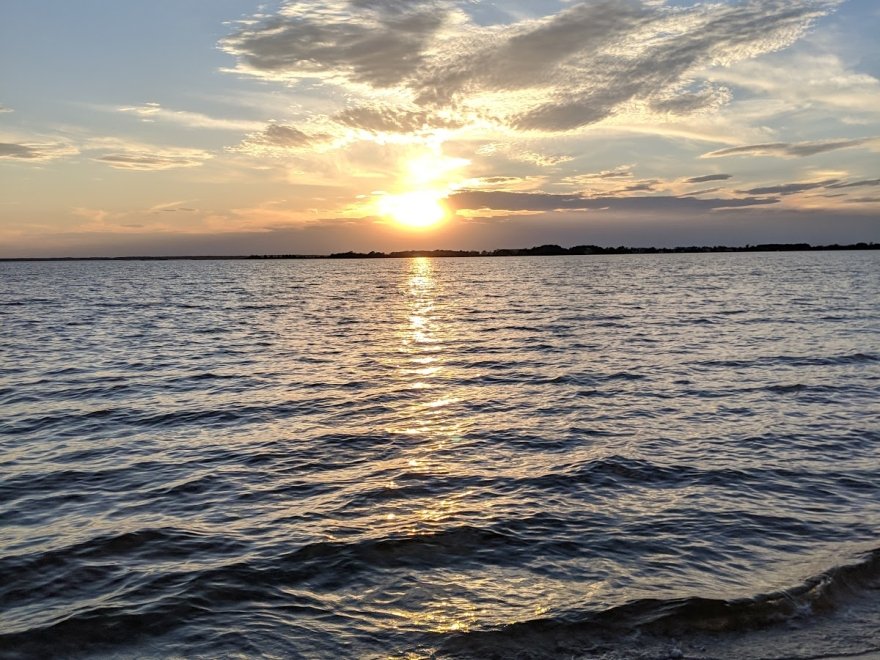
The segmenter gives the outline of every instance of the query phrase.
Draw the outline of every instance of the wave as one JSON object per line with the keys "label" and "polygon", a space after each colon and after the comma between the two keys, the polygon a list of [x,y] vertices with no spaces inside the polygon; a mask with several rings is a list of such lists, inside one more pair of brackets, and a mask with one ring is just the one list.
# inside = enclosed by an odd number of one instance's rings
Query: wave
{"label": "wave", "polygon": [[[463,526],[413,537],[371,539],[356,543],[316,542],[273,557],[248,556],[241,542],[172,528],[149,529],[106,536],[48,553],[26,566],[11,567],[22,579],[4,588],[2,602],[32,600],[34,606],[52,602],[67,591],[52,578],[58,576],[116,584],[118,596],[101,602],[85,599],[38,622],[24,618],[0,635],[0,658],[76,656],[112,649],[123,653],[127,645],[166,635],[180,626],[181,621],[193,622],[227,611],[236,611],[245,603],[261,602],[263,608],[277,606],[303,617],[328,617],[327,604],[308,596],[317,581],[319,590],[333,580],[348,581],[359,568],[398,570],[407,565],[466,560],[472,549],[493,547],[502,556],[522,542],[512,533]],[[719,634],[754,631],[819,616],[847,606],[880,587],[880,548],[866,553],[856,561],[835,566],[788,589],[763,593],[747,598],[725,599],[699,597],[638,599],[599,611],[561,611],[549,617],[454,633],[424,633],[424,639],[439,657],[480,658],[526,657],[535,658],[613,651],[651,635],[675,640],[696,633]],[[130,576],[119,582],[118,562],[122,559],[173,561],[194,554],[213,557],[202,569]],[[64,556],[76,558],[77,570],[71,573]],[[305,588],[292,600],[290,588],[298,584]],[[43,594],[31,591],[45,581]],[[622,657],[648,657],[624,651]]]}
{"label": "wave", "polygon": [[[284,553],[279,546],[268,557],[251,551],[246,542],[223,536],[202,534],[174,528],[147,529],[100,537],[34,556],[0,559],[0,572],[15,578],[0,587],[0,607],[7,607],[8,618],[0,629],[0,658],[65,657],[90,655],[111,648],[118,651],[134,640],[146,641],[206,617],[221,616],[259,602],[257,611],[273,610],[325,617],[334,616],[329,604],[314,595],[349,583],[353,575],[366,571],[399,570],[406,566],[446,565],[450,562],[472,561],[482,563],[482,559],[473,555],[475,548],[504,548],[519,542],[511,535],[467,525],[431,533],[348,542],[317,541]],[[113,595],[96,599],[89,597],[97,589]]]}
{"label": "wave", "polygon": [[[695,633],[717,633],[750,632],[817,616],[845,607],[855,600],[880,587],[880,547],[866,553],[853,563],[839,565],[807,579],[792,588],[729,600],[699,597],[665,599],[645,598],[597,612],[565,612],[552,617],[512,623],[498,627],[443,635],[437,644],[440,655],[459,657],[527,657],[532,658],[557,657],[562,649],[570,653],[620,651],[621,644],[638,640],[643,635],[659,635],[673,639]],[[667,657],[682,657],[679,652]]]}

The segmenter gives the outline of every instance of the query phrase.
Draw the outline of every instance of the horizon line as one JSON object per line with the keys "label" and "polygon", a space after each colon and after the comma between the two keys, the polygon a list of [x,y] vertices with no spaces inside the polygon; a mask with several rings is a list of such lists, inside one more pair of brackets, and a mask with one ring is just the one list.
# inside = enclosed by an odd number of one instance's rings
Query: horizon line
{"label": "horizon line", "polygon": [[447,249],[355,252],[357,251],[336,252],[328,254],[301,254],[289,253],[237,255],[135,255],[109,256],[0,257],[0,262],[41,261],[139,261],[192,260],[237,260],[288,259],[297,260],[403,258],[453,258],[539,256],[591,256],[637,254],[721,253],[754,252],[836,251],[843,250],[880,250],[880,243],[862,241],[857,243],[841,244],[812,245],[808,243],[768,243],[740,246],[716,245],[712,246],[640,247],[625,246],[605,247],[594,245],[577,245],[567,248],[554,244],[548,244],[526,248],[497,248],[493,250],[461,250]]}

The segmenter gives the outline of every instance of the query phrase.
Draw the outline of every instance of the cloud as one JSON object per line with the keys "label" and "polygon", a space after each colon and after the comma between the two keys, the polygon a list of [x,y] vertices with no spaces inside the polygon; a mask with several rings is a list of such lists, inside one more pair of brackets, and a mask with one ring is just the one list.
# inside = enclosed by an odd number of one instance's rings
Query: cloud
{"label": "cloud", "polygon": [[703,154],[700,158],[712,158],[732,156],[773,156],[790,158],[810,156],[835,150],[856,147],[878,141],[878,137],[869,137],[867,138],[810,141],[791,143],[781,142],[757,144],[726,148]]}
{"label": "cloud", "polygon": [[541,153],[529,150],[512,149],[508,149],[507,152],[508,157],[516,161],[532,164],[541,167],[550,167],[568,162],[574,159],[574,155],[568,154]]}
{"label": "cloud", "polygon": [[462,118],[416,108],[401,108],[386,106],[370,106],[362,105],[344,110],[333,117],[335,121],[344,126],[380,133],[410,133],[440,129],[453,129],[460,128],[466,124]]}
{"label": "cloud", "polygon": [[731,101],[733,96],[730,90],[725,87],[714,87],[710,84],[706,84],[702,90],[691,92],[686,92],[665,98],[656,99],[650,103],[651,110],[658,113],[679,116],[684,116],[717,110]]}
{"label": "cloud", "polygon": [[876,186],[880,185],[880,178],[876,179],[864,180],[845,183],[837,183],[826,186],[830,189],[840,189],[860,187]]}
{"label": "cloud", "polygon": [[814,182],[792,183],[755,188],[739,192],[744,194],[757,195],[766,195],[770,194],[785,195],[789,195],[810,190],[829,187],[833,184],[838,183],[837,179]]}
{"label": "cloud", "polygon": [[262,77],[295,79],[304,78],[342,77],[376,87],[390,86],[411,75],[423,64],[434,36],[444,23],[446,12],[438,8],[436,3],[416,0],[401,2],[390,0],[335,2],[331,1],[318,4],[287,2],[277,15],[265,18],[254,25],[246,24],[234,34],[221,41],[221,47],[240,58],[238,70]]}
{"label": "cloud", "polygon": [[5,159],[32,162],[42,162],[49,161],[79,153],[76,147],[67,143],[59,142],[0,142],[0,159]]}
{"label": "cloud", "polygon": [[157,204],[145,210],[146,212],[151,214],[166,213],[190,213],[197,212],[198,209],[182,205],[186,204],[186,200],[178,200],[180,201],[175,201]]}
{"label": "cloud", "polygon": [[837,54],[826,52],[816,52],[815,44],[808,52],[796,51],[739,63],[735,67],[714,69],[709,76],[716,84],[728,84],[755,94],[768,95],[783,102],[777,112],[788,113],[802,109],[812,110],[820,106],[838,114],[845,112],[875,118],[880,114],[880,80],[869,74],[849,70]]}
{"label": "cloud", "polygon": [[448,203],[452,209],[459,210],[465,209],[476,210],[487,209],[513,211],[605,210],[651,213],[665,211],[707,211],[773,204],[780,202],[778,198],[768,197],[758,198],[754,197],[727,199],[698,199],[693,197],[653,196],[616,197],[612,196],[589,197],[543,193],[524,193],[496,191],[466,190],[448,196]]}
{"label": "cloud", "polygon": [[[640,102],[662,113],[685,114],[720,105],[728,96],[727,91],[706,81],[692,83],[690,77],[699,69],[714,64],[726,64],[787,46],[799,37],[811,22],[832,5],[824,2],[748,2],[731,5],[701,5],[675,10],[656,3],[604,1],[578,3],[546,19],[518,23],[499,33],[487,35],[489,43],[428,65],[420,77],[411,83],[422,101],[445,102],[483,93],[524,93],[518,108],[506,121],[519,129],[553,132],[571,130],[595,123],[619,112],[627,103]],[[537,92],[538,100],[532,102],[527,97]]]}
{"label": "cloud", "polygon": [[497,185],[505,185],[523,180],[519,177],[511,176],[505,176],[500,176],[484,177],[480,179],[481,184],[486,186]]}
{"label": "cloud", "polygon": [[[785,183],[776,185],[757,187],[746,190],[737,191],[738,194],[751,195],[770,195],[787,196],[818,189],[837,190],[876,186],[880,186],[880,179],[872,179],[849,182],[841,181],[837,178],[818,181]],[[827,198],[842,197],[846,194],[842,192],[835,194],[826,194],[821,196]],[[843,200],[850,203],[853,199]]]}
{"label": "cloud", "polygon": [[611,170],[604,170],[599,172],[579,174],[566,177],[561,180],[561,184],[584,185],[600,182],[605,182],[616,183],[616,179],[628,179],[633,177],[633,165],[624,165]]}
{"label": "cloud", "polygon": [[711,188],[706,188],[688,192],[682,195],[682,197],[688,197],[699,196],[707,194],[715,193],[724,189],[717,187],[709,187]]}
{"label": "cloud", "polygon": [[254,156],[268,156],[277,157],[286,156],[294,152],[311,149],[320,145],[328,144],[333,140],[333,136],[324,132],[309,133],[294,126],[276,123],[270,123],[258,131],[249,134],[238,146],[229,148],[228,151],[244,153]]}
{"label": "cloud", "polygon": [[685,180],[685,183],[693,184],[700,183],[729,180],[729,179],[734,178],[729,174],[711,174],[709,175],[699,176],[690,178]]}
{"label": "cloud", "polygon": [[490,176],[468,179],[465,186],[469,189],[492,190],[505,190],[509,191],[522,190],[533,190],[537,188],[545,182],[545,177],[538,177],[500,175],[496,176]]}
{"label": "cloud", "polygon": [[0,104],[0,114],[7,113],[11,113],[15,111],[11,108],[2,104]]}
{"label": "cloud", "polygon": [[660,182],[657,180],[645,180],[625,186],[625,187],[617,191],[613,191],[611,194],[627,193],[632,192],[638,192],[653,191]]}
{"label": "cloud", "polygon": [[332,145],[343,146],[364,138],[381,143],[393,142],[398,143],[421,142],[440,131],[463,127],[462,121],[443,113],[377,104],[363,104],[347,108],[332,115],[313,119],[310,126],[306,128],[286,124],[272,123],[258,131],[249,134],[242,144],[232,150],[257,155],[281,156],[290,151],[311,149],[315,147]]}
{"label": "cloud", "polygon": [[30,160],[31,159],[40,159],[41,153],[39,146],[10,143],[0,143],[0,158],[13,158]]}
{"label": "cloud", "polygon": [[673,118],[712,111],[731,100],[730,89],[709,79],[707,71],[785,48],[799,39],[816,19],[835,9],[840,0],[749,0],[733,3],[704,3],[675,7],[651,0],[596,0],[569,4],[555,14],[494,25],[479,24],[468,12],[472,3],[447,0],[332,0],[322,3],[285,2],[277,13],[244,21],[219,46],[238,60],[235,71],[271,80],[295,81],[316,80],[339,87],[367,103],[336,113],[333,120],[347,127],[375,131],[412,131],[427,127],[460,126],[476,120],[520,131],[552,133],[579,129],[634,110]]}
{"label": "cloud", "polygon": [[276,149],[294,149],[308,146],[314,142],[316,138],[292,126],[272,123],[267,126],[262,130],[249,135],[244,144],[253,149],[265,148]]}
{"label": "cloud", "polygon": [[185,168],[201,166],[204,162],[212,157],[208,152],[195,149],[171,148],[156,148],[147,149],[128,149],[104,154],[93,159],[115,169],[145,171],[156,171],[179,168]]}
{"label": "cloud", "polygon": [[216,118],[200,113],[188,111],[174,110],[163,108],[159,103],[150,102],[140,106],[135,106],[115,108],[116,111],[132,114],[141,117],[143,121],[151,122],[159,120],[192,128],[237,131],[252,131],[259,130],[263,124],[253,121],[222,118]]}

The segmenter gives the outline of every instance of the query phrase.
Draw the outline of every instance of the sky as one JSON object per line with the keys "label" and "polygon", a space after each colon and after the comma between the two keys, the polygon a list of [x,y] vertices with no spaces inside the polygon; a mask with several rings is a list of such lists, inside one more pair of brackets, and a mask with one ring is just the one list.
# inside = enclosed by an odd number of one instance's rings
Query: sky
{"label": "sky", "polygon": [[615,246],[740,245],[773,242],[845,243],[880,240],[880,6],[876,0],[587,0],[346,0],[259,2],[247,0],[10,0],[0,4],[0,257],[328,253],[351,250],[488,249],[546,244]]}

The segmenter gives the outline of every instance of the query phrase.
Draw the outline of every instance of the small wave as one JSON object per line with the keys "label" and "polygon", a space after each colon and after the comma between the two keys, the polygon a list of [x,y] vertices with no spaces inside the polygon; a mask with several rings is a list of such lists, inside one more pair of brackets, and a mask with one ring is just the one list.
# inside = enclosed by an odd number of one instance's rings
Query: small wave
{"label": "small wave", "polygon": [[735,360],[709,360],[696,363],[700,366],[707,367],[737,368],[741,367],[789,365],[794,366],[827,366],[872,363],[880,361],[880,356],[866,353],[856,353],[847,355],[831,356],[818,356],[814,357],[804,356],[766,356],[753,359]]}
{"label": "small wave", "polygon": [[277,569],[283,571],[288,568],[308,575],[312,571],[303,565],[316,560],[323,567],[344,567],[349,571],[359,567],[371,570],[378,568],[399,568],[406,565],[416,565],[422,569],[427,565],[445,565],[453,561],[460,562],[469,559],[483,566],[487,549],[528,544],[512,534],[465,525],[433,532],[421,533],[389,538],[369,539],[354,543],[342,542],[322,542],[312,543],[281,557],[275,561]]}
{"label": "small wave", "polygon": [[631,381],[640,380],[647,378],[645,375],[627,371],[623,371],[605,375],[603,379],[608,381],[619,380]]}
{"label": "small wave", "polygon": [[778,394],[838,394],[852,396],[860,393],[871,394],[875,392],[873,389],[855,386],[851,384],[839,385],[817,384],[791,383],[793,384],[782,384],[770,385],[763,388],[747,388],[742,391],[754,391],[754,389],[762,389],[768,392]]}
{"label": "small wave", "polygon": [[225,408],[203,408],[158,412],[125,408],[103,408],[90,411],[28,417],[0,426],[1,431],[11,434],[25,434],[60,429],[66,434],[96,432],[105,429],[110,425],[115,428],[172,428],[199,425],[206,428],[276,419],[317,412],[335,401],[329,398],[313,399],[304,402],[288,401],[266,405],[242,405]]}
{"label": "small wave", "polygon": [[[145,566],[159,562],[181,562],[198,558],[191,566],[225,562],[244,551],[242,543],[230,537],[203,534],[178,528],[154,528],[99,536],[66,546],[35,553],[0,558],[0,570],[7,578],[0,587],[0,606],[10,607],[3,630],[7,632],[36,632],[33,628],[68,617],[72,610],[89,611],[90,596],[97,590],[114,591],[145,588],[150,581],[174,579],[177,573],[165,572],[153,574],[140,570]],[[0,649],[5,645],[0,635]]]}

